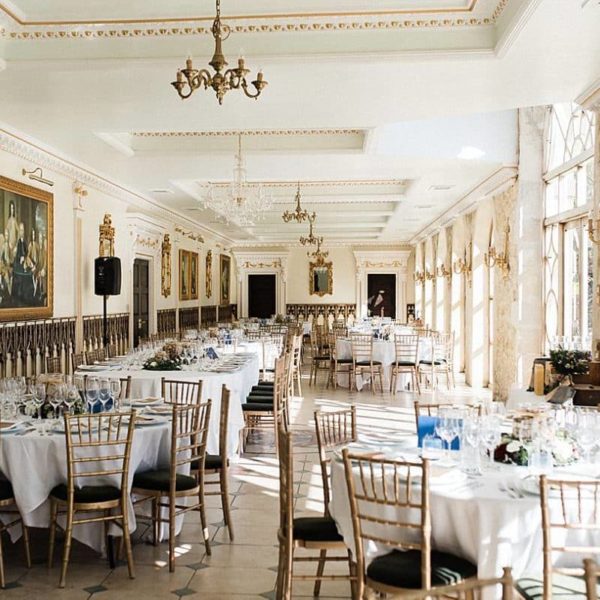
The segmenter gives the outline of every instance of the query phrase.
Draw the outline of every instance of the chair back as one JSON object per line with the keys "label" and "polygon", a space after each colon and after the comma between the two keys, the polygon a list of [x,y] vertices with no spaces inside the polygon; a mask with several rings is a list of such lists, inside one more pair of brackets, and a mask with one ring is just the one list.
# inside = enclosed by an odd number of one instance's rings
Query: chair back
{"label": "chair back", "polygon": [[415,399],[414,403],[415,421],[417,430],[418,430],[419,420],[420,416],[429,416],[434,417],[438,415],[440,409],[447,408],[471,409],[477,416],[481,416],[482,409],[482,405],[466,404],[458,404],[450,402],[442,403],[435,403],[421,402]]}
{"label": "chair back", "polygon": [[292,366],[295,371],[300,369],[301,365],[302,336],[293,336],[292,351]]}
{"label": "chair back", "polygon": [[348,409],[333,411],[315,411],[314,416],[317,442],[323,485],[323,490],[325,510],[326,516],[329,512],[329,504],[331,500],[331,494],[329,478],[328,466],[331,460],[328,452],[348,443],[357,441],[356,426],[356,409],[354,405]]}
{"label": "chair back", "polygon": [[350,338],[351,340],[352,356],[354,363],[361,361],[362,362],[367,361],[372,363],[373,357],[373,336],[370,334],[365,334],[353,333]]}
{"label": "chair back", "polygon": [[273,392],[273,400],[274,420],[277,426],[287,430],[288,420],[288,403],[291,393],[291,389],[290,385],[293,374],[292,365],[292,359],[290,354],[286,353],[283,357],[278,358],[275,362]]}
{"label": "chair back", "polygon": [[161,393],[165,403],[188,404],[197,404],[201,401],[202,391],[202,379],[196,382],[176,380],[170,380],[163,377],[161,380]]}
{"label": "chair back", "polygon": [[280,430],[277,436],[279,467],[280,491],[279,489],[280,505],[280,522],[279,526],[280,534],[286,539],[291,539],[293,535],[293,504],[294,500],[293,489],[293,465],[292,434],[284,430]]}
{"label": "chair back", "polygon": [[77,370],[80,365],[84,365],[85,363],[85,358],[84,353],[74,353],[71,355],[72,371],[73,373]]}
{"label": "chair back", "polygon": [[[417,550],[421,552],[421,575],[422,587],[426,589],[431,587],[431,568],[430,547],[431,525],[429,503],[429,465],[428,460],[409,461],[378,458],[369,455],[353,454],[346,449],[342,450],[353,526],[355,545],[354,553],[359,581],[364,582],[366,575],[366,566],[363,544],[364,540],[386,545],[393,549],[404,550]],[[374,514],[384,515],[375,517]]]}
{"label": "chair back", "polygon": [[86,364],[91,365],[97,362],[103,361],[105,358],[105,353],[103,348],[96,349],[85,352]]}
{"label": "chair back", "polygon": [[[403,600],[427,600],[446,599],[450,597],[467,598],[479,598],[487,596],[501,598],[501,600],[512,600],[514,594],[513,589],[514,584],[512,574],[512,569],[504,566],[502,578],[479,579],[475,578],[466,580],[458,584],[435,587],[429,590],[407,590],[394,594],[394,597]],[[501,595],[497,596],[497,588],[501,585]]]}
{"label": "chair back", "polygon": [[203,403],[185,404],[173,404],[172,413],[171,445],[170,456],[170,495],[175,497],[176,487],[176,476],[185,465],[196,463],[199,472],[204,471],[206,449],[212,400]]}
{"label": "chair back", "polygon": [[226,469],[228,457],[228,427],[230,398],[230,390],[223,383],[221,394],[220,419],[219,428],[219,454],[222,460],[222,467]]}
{"label": "chair back", "polygon": [[453,342],[453,333],[442,333],[438,332],[432,335],[432,360],[438,362],[451,363],[454,345]]}
{"label": "chair back", "polygon": [[46,373],[61,373],[62,371],[61,360],[60,356],[54,357],[48,356],[46,359]]}
{"label": "chair back", "polygon": [[395,349],[395,356],[396,364],[410,362],[417,366],[419,355],[419,335],[394,335]]}
{"label": "chair back", "polygon": [[119,400],[127,400],[131,398],[131,385],[132,381],[131,376],[128,376],[123,378],[119,378],[120,384],[121,384],[119,396]]}
{"label": "chair back", "polygon": [[69,503],[73,500],[75,488],[87,485],[109,485],[120,486],[124,502],[129,495],[128,481],[129,463],[135,423],[135,411],[121,413],[108,413],[73,415],[65,415],[64,419],[67,456],[67,484]]}
{"label": "chair back", "polygon": [[107,358],[115,358],[117,355],[117,348],[116,344],[110,344],[106,346],[105,350],[105,354]]}
{"label": "chair back", "polygon": [[555,567],[555,554],[560,552],[566,560],[565,554],[572,554],[574,560],[583,554],[588,556],[600,554],[600,480],[565,480],[549,478],[545,475],[540,475],[540,495],[542,515],[543,555],[543,599],[548,600],[552,599],[552,576],[554,572],[579,576],[583,575],[582,567]]}

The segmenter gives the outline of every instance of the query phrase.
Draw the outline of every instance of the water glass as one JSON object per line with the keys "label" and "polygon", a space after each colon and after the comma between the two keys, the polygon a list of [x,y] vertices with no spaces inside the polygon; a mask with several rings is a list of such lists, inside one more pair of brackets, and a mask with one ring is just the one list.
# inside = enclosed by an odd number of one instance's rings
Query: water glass
{"label": "water glass", "polygon": [[427,459],[433,460],[437,460],[443,456],[443,446],[442,441],[440,438],[433,435],[426,435],[423,437],[422,448],[422,458]]}
{"label": "water glass", "polygon": [[85,393],[86,393],[86,399],[88,407],[88,412],[93,413],[95,406],[98,402],[99,392],[100,389],[98,379],[94,377],[87,378]]}

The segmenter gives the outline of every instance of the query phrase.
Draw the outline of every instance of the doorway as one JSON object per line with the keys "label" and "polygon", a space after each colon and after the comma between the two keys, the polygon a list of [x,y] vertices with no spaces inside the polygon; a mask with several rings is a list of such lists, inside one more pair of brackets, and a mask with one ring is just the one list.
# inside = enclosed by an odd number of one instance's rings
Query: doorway
{"label": "doorway", "polygon": [[367,286],[368,296],[367,307],[369,316],[375,316],[396,318],[396,274],[367,274]]}
{"label": "doorway", "polygon": [[252,275],[248,275],[248,317],[268,318],[276,314],[276,275],[272,274],[256,274]]}
{"label": "doorway", "polygon": [[140,338],[147,338],[149,334],[149,261],[142,259],[135,259],[133,273],[133,339],[134,347],[138,347]]}

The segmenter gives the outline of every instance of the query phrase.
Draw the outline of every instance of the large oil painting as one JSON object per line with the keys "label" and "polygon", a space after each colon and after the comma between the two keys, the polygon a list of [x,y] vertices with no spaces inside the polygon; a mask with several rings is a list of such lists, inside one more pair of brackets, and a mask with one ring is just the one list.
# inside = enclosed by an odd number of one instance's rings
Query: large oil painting
{"label": "large oil painting", "polygon": [[189,278],[190,252],[186,250],[179,250],[179,299],[182,301],[190,299],[190,283]]}
{"label": "large oil painting", "polygon": [[224,255],[220,255],[220,305],[225,305],[230,304],[230,289],[231,267],[231,257]]}
{"label": "large oil painting", "polygon": [[0,176],[0,321],[45,318],[53,317],[53,195],[49,192]]}

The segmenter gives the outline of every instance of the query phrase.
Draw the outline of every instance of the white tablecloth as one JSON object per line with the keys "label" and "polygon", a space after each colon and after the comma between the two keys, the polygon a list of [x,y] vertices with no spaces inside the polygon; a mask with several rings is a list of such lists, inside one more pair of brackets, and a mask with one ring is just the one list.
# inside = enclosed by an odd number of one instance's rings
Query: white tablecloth
{"label": "white tablecloth", "polygon": [[[50,519],[48,496],[54,487],[67,481],[67,462],[65,436],[57,433],[41,436],[36,432],[22,436],[13,434],[2,434],[0,438],[0,471],[11,481],[17,505],[27,526],[44,528],[49,527]],[[166,424],[153,426],[136,427],[133,438],[130,461],[129,480],[130,488],[134,473],[169,466],[171,440],[170,426]],[[75,526],[73,534],[74,538],[100,551],[104,550],[104,532],[102,524],[86,524]],[[136,530],[136,523],[132,507],[130,505],[130,531]],[[20,536],[20,527],[16,527],[10,530],[14,540]],[[115,483],[120,483],[120,479],[116,478]]]}
{"label": "white tablecloth", "polygon": [[[432,548],[449,552],[469,560],[478,566],[478,575],[483,578],[501,576],[503,566],[512,566],[515,579],[527,574],[541,576],[543,563],[540,500],[538,496],[526,495],[522,498],[511,498],[509,494],[501,489],[504,483],[527,477],[527,468],[499,465],[499,471],[486,471],[483,477],[471,479],[460,478],[461,473],[457,472],[456,483],[448,485],[448,473],[437,482],[435,477],[431,478],[430,495],[432,534]],[[331,463],[332,495],[330,511],[347,546],[354,550],[354,540],[343,463],[335,458]],[[600,535],[592,532],[571,531],[568,545],[600,545]],[[599,468],[589,465],[580,465],[555,470],[554,476],[568,475],[597,472]],[[559,561],[562,566],[581,567],[582,557],[564,555]],[[390,552],[385,547],[370,545],[367,551],[367,562],[378,555]],[[550,499],[550,512],[560,515],[559,499]],[[493,598],[493,594],[488,594],[486,598]]]}
{"label": "white tablecloth", "polygon": [[90,376],[113,378],[131,376],[132,380],[131,398],[136,399],[161,396],[161,378],[185,381],[197,381],[202,380],[202,401],[212,399],[211,417],[207,445],[207,452],[211,454],[219,454],[219,429],[221,390],[223,383],[231,391],[228,426],[228,447],[231,457],[237,453],[240,431],[244,426],[243,412],[241,407],[253,386],[259,381],[259,359],[257,354],[250,355],[246,364],[234,371],[225,373],[213,372],[204,372],[188,370],[178,371],[154,371],[126,369],[118,370],[86,372]]}

